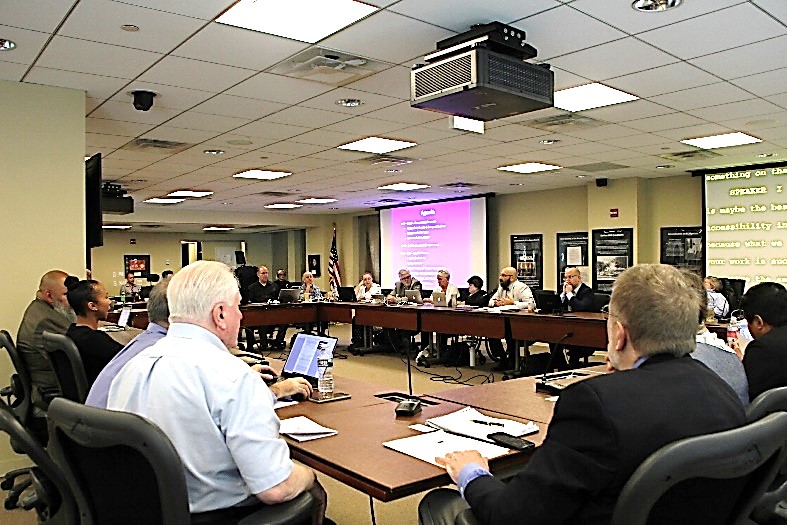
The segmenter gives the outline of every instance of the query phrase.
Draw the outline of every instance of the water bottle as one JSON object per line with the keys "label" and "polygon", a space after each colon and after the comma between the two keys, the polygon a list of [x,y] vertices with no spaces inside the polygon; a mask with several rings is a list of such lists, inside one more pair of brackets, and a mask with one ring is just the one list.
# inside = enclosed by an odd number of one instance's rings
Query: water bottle
{"label": "water bottle", "polygon": [[122,305],[123,304],[125,304],[126,300],[126,295],[125,288],[121,288],[120,295]]}
{"label": "water bottle", "polygon": [[320,347],[318,351],[317,366],[318,364],[318,391],[321,398],[329,397],[333,394],[334,388],[334,381],[332,371],[333,358],[331,349],[326,347]]}
{"label": "water bottle", "polygon": [[726,337],[728,345],[732,346],[737,340],[738,336],[739,327],[738,326],[736,317],[732,316],[728,324]]}

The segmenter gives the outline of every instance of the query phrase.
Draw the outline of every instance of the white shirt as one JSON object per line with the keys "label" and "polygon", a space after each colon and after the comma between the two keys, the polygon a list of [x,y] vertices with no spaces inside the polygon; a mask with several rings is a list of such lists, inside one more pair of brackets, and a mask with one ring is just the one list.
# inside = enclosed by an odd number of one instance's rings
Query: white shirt
{"label": "white shirt", "polygon": [[525,309],[531,306],[535,306],[535,304],[532,292],[526,284],[520,281],[513,281],[509,286],[508,290],[504,289],[502,286],[498,287],[496,293],[490,298],[489,305],[491,307],[495,306],[494,302],[496,299],[511,298],[516,306],[521,309]]}
{"label": "white shirt", "polygon": [[[447,306],[456,306],[456,303],[459,296],[459,291],[457,287],[452,283],[448,283],[447,287],[445,291],[446,298],[446,302]],[[434,301],[434,293],[442,293],[443,289],[438,285],[432,292],[432,298]]]}
{"label": "white shirt", "polygon": [[372,295],[381,295],[382,293],[381,286],[377,283],[373,283],[367,292],[364,285],[362,281],[356,286],[355,291],[356,299],[360,301],[362,300],[366,300],[368,301],[372,299]]}
{"label": "white shirt", "polygon": [[279,420],[273,409],[275,398],[257,373],[239,359],[231,355],[223,343],[211,332],[196,325],[173,322],[164,338],[129,361],[110,385],[107,408],[136,413],[156,423],[170,439],[184,464],[191,512],[202,512],[234,506],[286,480],[293,468],[286,442],[279,438]]}
{"label": "white shirt", "polygon": [[717,317],[725,317],[729,312],[729,304],[725,296],[717,291],[707,290],[708,302],[708,306],[713,308],[714,314]]}

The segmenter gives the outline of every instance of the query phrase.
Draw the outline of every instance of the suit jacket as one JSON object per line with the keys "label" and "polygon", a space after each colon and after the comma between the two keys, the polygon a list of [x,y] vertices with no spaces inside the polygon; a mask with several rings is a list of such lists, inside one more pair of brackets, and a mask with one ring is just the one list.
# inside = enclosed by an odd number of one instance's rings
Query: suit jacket
{"label": "suit jacket", "polygon": [[474,294],[470,294],[465,300],[465,304],[471,306],[483,307],[487,306],[489,300],[487,292],[483,290],[477,290]]}
{"label": "suit jacket", "polygon": [[591,288],[584,283],[580,283],[580,286],[574,291],[574,295],[571,299],[567,300],[565,294],[561,294],[561,301],[565,304],[567,303],[573,312],[593,311],[593,302],[594,294]]}
{"label": "suit jacket", "polygon": [[[733,391],[715,374],[702,364],[688,357],[678,358],[663,354],[653,356],[636,369],[614,373],[580,382],[566,389],[557,402],[546,440],[522,470],[506,484],[493,477],[480,477],[469,483],[465,491],[465,497],[482,524],[609,524],[619,492],[630,476],[646,457],[664,445],[681,438],[729,429],[745,423],[744,409]],[[709,524],[723,523],[718,514],[729,512],[722,501],[733,505],[739,488],[737,483],[732,487],[707,480],[697,486],[687,482],[677,494],[681,499],[673,504],[671,514],[648,523],[679,523]]]}
{"label": "suit jacket", "polygon": [[398,297],[405,297],[405,290],[422,290],[422,284],[416,279],[412,279],[410,287],[406,287],[401,281],[396,281],[394,289],[392,294]]}
{"label": "suit jacket", "polygon": [[768,333],[750,342],[746,348],[743,363],[749,383],[749,398],[753,401],[757,395],[770,389],[787,385],[787,325],[779,327],[775,327]]}

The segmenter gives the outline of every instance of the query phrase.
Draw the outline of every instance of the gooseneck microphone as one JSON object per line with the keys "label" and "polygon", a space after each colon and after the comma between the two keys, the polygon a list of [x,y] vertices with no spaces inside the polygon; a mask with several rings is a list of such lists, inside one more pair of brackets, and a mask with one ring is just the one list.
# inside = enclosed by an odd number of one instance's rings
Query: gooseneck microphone
{"label": "gooseneck microphone", "polygon": [[561,343],[570,338],[574,336],[573,332],[569,331],[560,338],[558,340],[555,344],[554,351],[550,351],[550,357],[548,361],[547,366],[543,374],[542,378],[542,382],[546,382],[546,376],[548,372],[551,372],[553,365],[555,355],[558,353],[559,349]]}

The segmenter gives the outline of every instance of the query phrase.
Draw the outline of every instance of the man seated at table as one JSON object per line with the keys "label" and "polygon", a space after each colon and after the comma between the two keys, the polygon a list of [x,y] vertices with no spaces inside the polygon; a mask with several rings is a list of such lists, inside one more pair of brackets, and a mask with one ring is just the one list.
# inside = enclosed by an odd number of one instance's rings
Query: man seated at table
{"label": "man seated at table", "polygon": [[167,301],[167,291],[169,278],[155,285],[151,291],[147,305],[148,318],[149,322],[146,330],[135,337],[119,352],[111,360],[98,375],[91,388],[85,402],[86,405],[102,408],[106,408],[110,385],[121,369],[135,356],[158,341],[166,335],[169,325],[169,311]]}
{"label": "man seated at table", "polygon": [[787,291],[782,284],[771,282],[764,282],[751,287],[743,296],[741,306],[751,334],[755,338],[746,346],[743,362],[749,384],[749,397],[752,401],[760,394],[772,388],[787,386]]}
{"label": "man seated at table", "polygon": [[[487,461],[476,451],[458,451],[436,459],[457,483],[466,505],[457,492],[442,488],[426,496],[418,511],[428,516],[421,523],[454,523],[453,515],[469,505],[481,524],[529,523],[609,523],[618,495],[632,473],[650,454],[669,443],[687,437],[728,430],[746,423],[743,407],[733,391],[715,373],[687,355],[693,350],[699,300],[699,292],[688,284],[679,270],[667,265],[634,266],[619,276],[613,291],[607,323],[609,374],[581,381],[564,390],[556,404],[547,437],[523,469],[505,484],[490,474]],[[658,523],[672,523],[678,515],[681,523],[711,524],[724,523],[742,488],[737,482],[707,480],[702,483],[686,483],[661,500],[655,510],[663,512]]]}
{"label": "man seated at table", "polygon": [[[272,407],[276,398],[257,373],[239,359],[231,355],[228,349],[236,346],[241,317],[238,283],[228,267],[220,262],[199,261],[185,267],[170,280],[168,291],[171,324],[165,337],[127,363],[111,383],[107,408],[136,413],[154,422],[164,431],[179,454],[185,469],[190,509],[192,513],[215,512],[216,516],[237,519],[256,510],[258,504],[275,504],[289,500],[314,487],[323,495],[312,470],[292,462],[286,442],[279,437],[280,422]],[[306,379],[294,378],[276,384],[280,395],[309,395],[312,389]],[[322,519],[323,508],[318,511]]]}
{"label": "man seated at table", "polygon": [[133,272],[129,271],[126,275],[126,282],[121,286],[120,291],[120,295],[125,297],[125,301],[130,302],[136,301],[140,298],[141,292],[141,286],[135,283],[135,276]]}
{"label": "man seated at table", "polygon": [[[584,312],[593,310],[594,294],[591,288],[583,283],[580,271],[575,267],[566,267],[564,274],[564,282],[560,297],[564,308],[569,311],[576,312]],[[580,359],[584,358],[593,354],[595,349],[591,348],[567,345],[566,348],[569,358],[566,364],[569,368],[575,368],[580,366]]]}
{"label": "man seated at table", "polygon": [[728,317],[730,313],[729,308],[729,302],[722,292],[723,288],[724,288],[721,280],[713,276],[707,276],[704,280],[704,287],[707,291],[708,306],[713,309],[713,315],[718,319]]}
{"label": "man seated at table", "polygon": [[[369,272],[365,272],[362,277],[361,281],[354,289],[355,296],[357,301],[364,301],[368,302],[372,300],[372,296],[382,294],[381,288],[379,284],[373,282],[373,275]],[[363,334],[364,328],[356,325],[353,318],[351,333],[351,343],[347,350],[354,351],[355,348],[363,346]]]}
{"label": "man seated at table", "polygon": [[468,296],[465,300],[465,304],[469,306],[484,307],[488,305],[488,294],[483,289],[484,280],[480,276],[474,275],[467,280],[468,286]]}
{"label": "man seated at table", "polygon": [[32,390],[31,399],[38,415],[42,415],[48,406],[48,400],[59,392],[59,384],[50,364],[44,353],[43,330],[58,334],[65,334],[69,327],[75,320],[75,315],[67,300],[67,288],[64,283],[69,274],[60,270],[51,270],[42,276],[35,297],[24,312],[17,334],[17,348],[21,357],[31,376]]}
{"label": "man seated at table", "polygon": [[443,293],[445,296],[446,306],[456,306],[456,304],[459,294],[458,288],[453,284],[449,282],[451,277],[450,273],[446,268],[438,270],[436,278],[438,286],[433,290],[431,298],[423,298],[423,302],[428,303],[435,303],[435,293]]}
{"label": "man seated at table", "polygon": [[[260,266],[257,271],[257,278],[259,279],[247,287],[247,295],[249,303],[265,303],[278,299],[278,291],[276,285],[269,280],[269,269],[265,266]],[[250,327],[245,329],[247,348],[250,352],[256,343],[255,330],[258,332],[260,340],[260,346],[259,350],[262,352],[268,350],[268,335],[273,333],[277,326],[266,326],[262,327]],[[287,328],[287,325],[279,325],[277,337],[271,345],[276,349],[282,349],[286,346],[284,340]]]}
{"label": "man seated at table", "polygon": [[422,284],[416,279],[414,279],[408,269],[400,269],[398,273],[399,279],[395,284],[387,299],[388,303],[396,303],[398,298],[405,298],[406,296],[405,291],[410,290],[422,290]]}
{"label": "man seated at table", "polygon": [[285,289],[290,288],[291,284],[287,278],[287,271],[281,268],[277,270],[276,276],[276,280],[273,282],[276,287],[277,293],[278,298],[278,293],[281,289]]}
{"label": "man seated at table", "polygon": [[[533,295],[528,285],[517,280],[517,270],[512,267],[506,267],[501,270],[497,291],[490,297],[488,307],[495,307],[516,305],[520,309],[524,310],[535,306]],[[506,339],[507,350],[503,351],[502,340],[489,339],[489,352],[500,358],[499,364],[492,370],[499,371],[510,370],[514,364],[514,353],[519,351],[514,340]]]}

